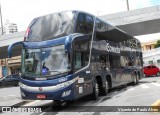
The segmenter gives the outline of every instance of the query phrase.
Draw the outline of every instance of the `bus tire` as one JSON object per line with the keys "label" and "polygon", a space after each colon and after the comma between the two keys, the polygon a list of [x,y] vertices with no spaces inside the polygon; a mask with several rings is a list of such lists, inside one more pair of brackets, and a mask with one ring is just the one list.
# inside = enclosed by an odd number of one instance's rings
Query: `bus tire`
{"label": "bus tire", "polygon": [[93,100],[97,100],[99,96],[99,85],[96,79],[95,78],[95,83],[93,88],[93,92],[91,96],[91,97]]}
{"label": "bus tire", "polygon": [[137,84],[137,77],[134,73],[133,80],[132,84],[135,85]]}
{"label": "bus tire", "polygon": [[107,80],[105,82],[105,86],[102,91],[102,95],[106,96],[108,93],[109,88],[109,84]]}
{"label": "bus tire", "polygon": [[136,73],[136,84],[139,84],[139,77]]}

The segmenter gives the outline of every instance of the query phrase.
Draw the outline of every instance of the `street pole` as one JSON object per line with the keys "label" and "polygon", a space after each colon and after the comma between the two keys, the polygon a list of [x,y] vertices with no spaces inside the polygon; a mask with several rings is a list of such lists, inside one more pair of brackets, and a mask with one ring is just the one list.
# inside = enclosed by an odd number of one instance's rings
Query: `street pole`
{"label": "street pole", "polygon": [[128,0],[126,0],[127,5],[127,9],[129,12],[129,4]]}
{"label": "street pole", "polygon": [[1,3],[0,5],[0,14],[1,22],[1,26],[2,36],[3,34],[3,27],[2,16],[1,7]]}

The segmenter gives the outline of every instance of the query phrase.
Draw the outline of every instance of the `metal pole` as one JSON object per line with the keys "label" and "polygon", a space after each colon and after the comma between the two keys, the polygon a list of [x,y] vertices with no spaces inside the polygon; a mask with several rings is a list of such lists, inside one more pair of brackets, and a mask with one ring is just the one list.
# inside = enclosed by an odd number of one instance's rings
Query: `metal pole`
{"label": "metal pole", "polygon": [[3,34],[3,27],[2,16],[1,7],[1,3],[0,5],[0,14],[1,22],[1,26],[2,36]]}
{"label": "metal pole", "polygon": [[129,12],[129,4],[128,0],[126,0],[127,5],[127,9]]}

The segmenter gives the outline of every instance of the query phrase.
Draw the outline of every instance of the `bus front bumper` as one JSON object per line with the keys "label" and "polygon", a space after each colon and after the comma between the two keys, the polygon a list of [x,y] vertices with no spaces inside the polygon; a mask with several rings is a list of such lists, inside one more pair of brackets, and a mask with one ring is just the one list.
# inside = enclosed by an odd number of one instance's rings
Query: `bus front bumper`
{"label": "bus front bumper", "polygon": [[20,83],[20,85],[21,95],[22,99],[37,100],[74,100],[75,98],[74,93],[75,95],[74,91],[75,87],[75,81],[78,79],[76,78],[74,79],[73,79],[69,81],[59,84],[55,86],[39,87],[34,87],[28,86],[24,84]]}

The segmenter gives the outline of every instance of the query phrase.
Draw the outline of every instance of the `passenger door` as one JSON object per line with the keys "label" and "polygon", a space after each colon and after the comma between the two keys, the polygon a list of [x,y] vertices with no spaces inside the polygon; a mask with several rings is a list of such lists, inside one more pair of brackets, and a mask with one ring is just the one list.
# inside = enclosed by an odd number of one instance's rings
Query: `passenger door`
{"label": "passenger door", "polygon": [[158,68],[156,66],[152,66],[152,70],[150,71],[152,71],[152,75],[156,75],[158,71]]}

